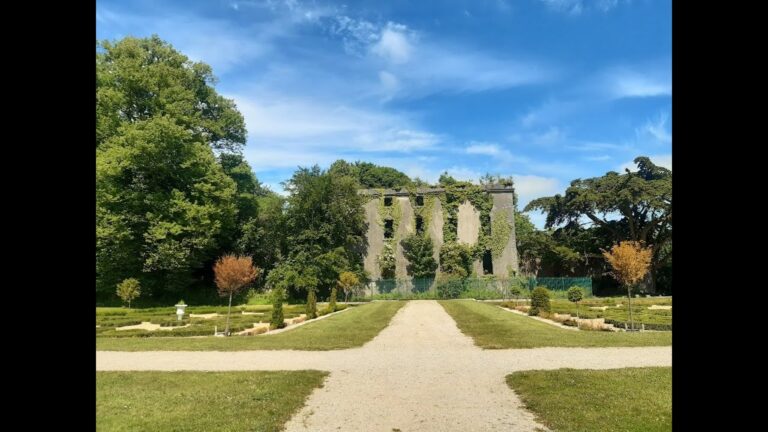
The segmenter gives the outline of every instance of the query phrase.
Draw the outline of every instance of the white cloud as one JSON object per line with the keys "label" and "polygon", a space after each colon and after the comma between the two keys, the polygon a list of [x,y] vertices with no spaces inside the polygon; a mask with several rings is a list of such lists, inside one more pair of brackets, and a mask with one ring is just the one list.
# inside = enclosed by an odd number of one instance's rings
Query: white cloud
{"label": "white cloud", "polygon": [[399,81],[395,75],[387,71],[379,71],[379,79],[386,95],[390,97],[398,92],[399,86]]}
{"label": "white cloud", "polygon": [[435,149],[442,139],[437,135],[422,129],[411,119],[403,115],[388,113],[362,107],[351,107],[338,102],[303,98],[293,98],[275,94],[259,93],[246,95],[225,95],[234,100],[245,119],[248,132],[247,152],[253,156],[251,163],[260,169],[294,167],[300,164],[326,164],[342,157],[358,157],[362,154],[373,152],[406,153]]}
{"label": "white cloud", "polygon": [[650,120],[640,128],[636,129],[636,134],[639,139],[648,135],[660,143],[671,143],[672,139],[671,132],[667,130],[667,123],[669,119],[669,115],[666,113],[660,113],[656,119]]}
{"label": "white cloud", "polygon": [[379,41],[370,47],[372,52],[396,64],[404,63],[408,61],[410,57],[412,49],[407,27],[403,25],[390,22],[386,26],[382,31]]}
{"label": "white cloud", "polygon": [[591,161],[598,161],[596,162],[602,161],[606,161],[612,159],[612,157],[607,155],[603,155],[599,156],[589,156],[581,158],[584,160]]}
{"label": "white cloud", "polygon": [[531,200],[547,196],[551,196],[564,191],[564,188],[558,179],[551,177],[547,177],[532,175],[519,175],[513,174],[514,188],[518,195],[518,207],[522,210]]}
{"label": "white cloud", "polygon": [[[653,163],[657,165],[672,170],[672,154],[660,154],[658,155],[654,155],[648,156]],[[634,172],[637,171],[637,167],[635,163],[631,161],[625,163],[618,167],[616,171],[620,173],[624,173],[627,168]]]}
{"label": "white cloud", "polygon": [[390,22],[384,25],[340,15],[326,22],[329,33],[341,39],[346,52],[358,57],[363,68],[370,67],[380,80],[383,67],[398,80],[398,90],[395,94],[385,87],[384,92],[387,97],[418,97],[438,92],[474,92],[500,88],[506,88],[550,81],[556,77],[556,71],[553,66],[537,60],[514,58],[503,58],[496,55],[489,55],[473,47],[450,45],[431,39],[425,34],[418,33],[402,24]]}
{"label": "white cloud", "polygon": [[615,99],[633,97],[647,97],[671,95],[672,90],[671,85],[671,70],[664,66],[657,66],[656,68],[643,70],[633,70],[622,67],[607,71],[601,80],[607,85],[606,89],[609,96]]}
{"label": "white cloud", "polygon": [[542,2],[551,10],[559,12],[562,12],[574,15],[577,15],[581,13],[583,9],[583,4],[582,0],[539,0]]}
{"label": "white cloud", "polygon": [[497,144],[493,143],[486,143],[473,141],[469,143],[469,145],[465,150],[467,154],[475,154],[493,156],[499,155],[502,152]]}
{"label": "white cloud", "polygon": [[[572,15],[579,15],[586,9],[595,9],[604,13],[608,12],[618,6],[620,0],[539,0],[543,3],[551,10]],[[629,3],[629,0],[621,0],[625,3]]]}

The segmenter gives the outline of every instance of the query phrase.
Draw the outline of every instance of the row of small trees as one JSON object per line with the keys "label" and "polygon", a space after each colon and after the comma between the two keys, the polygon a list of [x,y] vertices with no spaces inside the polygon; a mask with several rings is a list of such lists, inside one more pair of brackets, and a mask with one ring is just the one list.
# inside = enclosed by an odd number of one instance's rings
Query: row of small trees
{"label": "row of small trees", "polygon": [[[251,256],[238,256],[229,254],[219,258],[213,266],[215,281],[219,294],[223,297],[228,297],[228,309],[225,330],[225,334],[229,336],[229,325],[231,310],[232,298],[245,287],[253,283],[262,274],[262,270],[254,265]],[[360,280],[354,273],[347,271],[341,273],[337,282],[337,286],[332,289],[329,304],[330,312],[337,310],[337,287],[342,290],[345,302],[360,284]],[[284,327],[284,316],[282,306],[285,299],[285,289],[281,286],[275,286],[272,292],[273,298],[273,307],[270,327],[274,329]],[[134,278],[128,278],[117,285],[117,294],[130,308],[131,302],[140,296],[141,290],[139,281]],[[313,288],[308,291],[306,312],[309,319],[317,318],[316,293]]]}

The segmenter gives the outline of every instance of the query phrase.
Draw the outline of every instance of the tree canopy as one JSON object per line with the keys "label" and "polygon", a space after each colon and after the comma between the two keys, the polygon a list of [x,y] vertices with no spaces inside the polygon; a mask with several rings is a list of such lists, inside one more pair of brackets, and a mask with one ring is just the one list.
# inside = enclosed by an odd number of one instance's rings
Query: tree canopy
{"label": "tree canopy", "polygon": [[[651,291],[655,281],[654,272],[671,260],[672,210],[672,171],[653,164],[648,157],[636,157],[637,173],[627,170],[625,174],[609,172],[604,176],[581,180],[574,180],[563,196],[544,197],[531,201],[523,211],[540,210],[547,213],[546,227],[551,228],[563,225],[563,235],[581,233],[581,244],[595,244],[595,238],[608,239],[608,244],[626,240],[639,241],[652,246]],[[584,237],[583,221],[595,228],[587,233],[592,238]]]}
{"label": "tree canopy", "polygon": [[413,184],[412,180],[405,174],[393,168],[389,167],[379,166],[372,163],[357,161],[353,163],[349,163],[343,160],[338,160],[331,165],[329,170],[332,174],[352,177],[356,180],[362,188],[399,188],[408,186]]}
{"label": "tree canopy", "polygon": [[193,62],[157,36],[142,39],[127,37],[115,43],[104,41],[97,44],[96,67],[97,71],[96,90],[96,146],[99,146],[117,134],[123,125],[137,123],[161,116],[166,116],[178,126],[192,134],[194,138],[220,150],[237,151],[246,143],[246,131],[243,116],[238,112],[233,101],[220,96],[212,87],[216,80],[209,65],[199,62]]}

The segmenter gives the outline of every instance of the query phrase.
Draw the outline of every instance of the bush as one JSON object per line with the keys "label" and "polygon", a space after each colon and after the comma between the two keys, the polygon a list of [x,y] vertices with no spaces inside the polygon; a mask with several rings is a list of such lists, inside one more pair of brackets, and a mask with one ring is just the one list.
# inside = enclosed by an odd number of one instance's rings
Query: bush
{"label": "bush", "polygon": [[535,314],[528,313],[532,315],[537,315],[540,311],[551,312],[550,298],[550,294],[548,290],[544,287],[540,287],[535,288],[532,292],[531,297],[531,310],[536,310]]}
{"label": "bush", "polygon": [[437,292],[439,298],[444,299],[454,299],[458,298],[464,292],[465,286],[463,278],[449,277],[444,279],[438,280],[436,287]]}
{"label": "bush", "polygon": [[317,317],[316,293],[314,289],[310,289],[308,295],[307,301],[306,310],[307,319],[313,319]]}
{"label": "bush", "polygon": [[328,307],[333,311],[335,311],[337,306],[336,304],[337,296],[337,290],[334,286],[331,290],[330,299]]}
{"label": "bush", "polygon": [[535,316],[539,315],[540,312],[538,307],[532,305],[528,311],[528,315],[531,316]]}
{"label": "bush", "polygon": [[282,288],[275,288],[273,292],[273,307],[271,317],[270,325],[270,329],[277,329],[285,327],[283,308],[283,299],[284,293]]}
{"label": "bush", "polygon": [[567,292],[567,297],[570,302],[576,303],[580,301],[584,298],[585,293],[584,289],[578,286],[574,286],[569,288]]}

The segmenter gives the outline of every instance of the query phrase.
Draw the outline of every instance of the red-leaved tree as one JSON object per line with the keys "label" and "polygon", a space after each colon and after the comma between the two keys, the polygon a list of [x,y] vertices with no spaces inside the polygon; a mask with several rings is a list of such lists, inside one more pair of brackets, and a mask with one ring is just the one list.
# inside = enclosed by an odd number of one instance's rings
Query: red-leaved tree
{"label": "red-leaved tree", "polygon": [[232,299],[233,295],[249,284],[256,280],[260,273],[260,269],[254,266],[251,257],[244,257],[232,255],[224,255],[216,261],[213,268],[215,275],[215,282],[218,288],[219,294],[223,297],[229,296],[229,304],[225,331],[225,335],[229,336],[229,324]]}

